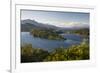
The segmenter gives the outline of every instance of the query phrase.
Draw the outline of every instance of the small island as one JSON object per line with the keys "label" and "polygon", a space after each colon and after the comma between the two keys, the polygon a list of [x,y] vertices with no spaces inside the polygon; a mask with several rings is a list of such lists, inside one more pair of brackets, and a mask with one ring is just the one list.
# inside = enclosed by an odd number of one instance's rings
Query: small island
{"label": "small island", "polygon": [[30,35],[34,35],[32,36],[37,37],[51,40],[66,40],[66,38],[65,38],[59,34],[55,31],[51,30],[46,30],[36,29],[32,29],[30,33],[32,34]]}

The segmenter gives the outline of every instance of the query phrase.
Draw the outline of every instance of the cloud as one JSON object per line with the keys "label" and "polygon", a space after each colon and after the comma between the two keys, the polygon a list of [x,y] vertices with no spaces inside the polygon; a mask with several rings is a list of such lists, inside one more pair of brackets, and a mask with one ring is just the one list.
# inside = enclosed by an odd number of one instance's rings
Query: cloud
{"label": "cloud", "polygon": [[58,25],[57,23],[56,26],[60,27],[73,28],[80,28],[89,27],[89,24],[80,22],[62,22],[61,24],[61,21]]}
{"label": "cloud", "polygon": [[38,21],[36,22],[44,23],[45,24],[54,25],[58,27],[73,28],[84,28],[89,27],[89,24],[84,22],[79,22],[69,21],[57,20],[52,19],[50,20]]}

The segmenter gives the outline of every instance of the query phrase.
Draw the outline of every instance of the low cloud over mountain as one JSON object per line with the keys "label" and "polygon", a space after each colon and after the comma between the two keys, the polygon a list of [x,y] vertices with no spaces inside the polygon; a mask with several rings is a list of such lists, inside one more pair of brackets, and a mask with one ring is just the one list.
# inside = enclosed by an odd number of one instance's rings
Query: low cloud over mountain
{"label": "low cloud over mountain", "polygon": [[[27,19],[25,20],[21,20],[21,31],[30,31],[32,29],[44,29],[48,30],[46,29],[57,30],[64,30],[75,29],[88,28],[90,27],[86,24],[84,24],[77,22],[67,22],[66,24],[62,24],[63,26],[62,26],[59,24],[57,24],[61,26],[57,27],[59,26],[55,25],[51,24],[53,25],[49,24],[40,23],[34,20]],[[66,26],[64,27],[63,28],[64,25]]]}

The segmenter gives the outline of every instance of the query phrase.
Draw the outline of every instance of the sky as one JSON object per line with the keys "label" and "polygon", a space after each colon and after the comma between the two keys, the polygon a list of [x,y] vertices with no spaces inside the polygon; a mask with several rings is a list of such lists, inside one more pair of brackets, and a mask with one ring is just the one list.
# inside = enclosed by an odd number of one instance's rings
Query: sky
{"label": "sky", "polygon": [[32,10],[21,10],[21,20],[29,19],[34,20],[38,22],[47,24],[54,25],[60,27],[82,27],[89,26],[89,13],[84,13],[80,12],[82,13],[78,12],[62,12],[50,11],[46,11]]}

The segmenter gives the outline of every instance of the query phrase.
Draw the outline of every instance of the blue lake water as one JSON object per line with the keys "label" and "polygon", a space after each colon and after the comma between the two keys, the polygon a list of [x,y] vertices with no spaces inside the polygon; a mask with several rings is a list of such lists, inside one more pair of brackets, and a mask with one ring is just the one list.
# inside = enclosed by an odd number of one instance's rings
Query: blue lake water
{"label": "blue lake water", "polygon": [[36,48],[40,48],[46,50],[51,51],[55,48],[62,47],[69,47],[69,46],[81,43],[83,39],[83,37],[78,35],[72,34],[60,34],[68,40],[60,41],[62,40],[51,40],[39,38],[33,36],[28,32],[21,32],[21,45],[28,44],[32,44],[32,47]]}

